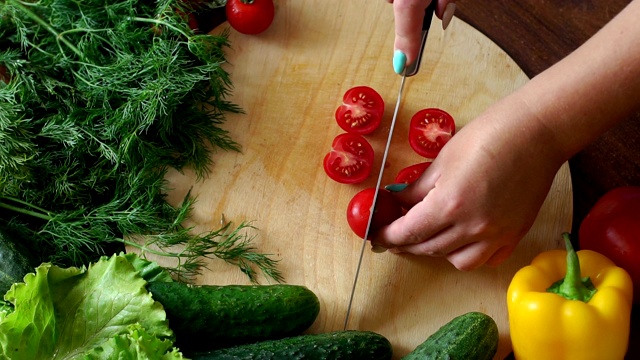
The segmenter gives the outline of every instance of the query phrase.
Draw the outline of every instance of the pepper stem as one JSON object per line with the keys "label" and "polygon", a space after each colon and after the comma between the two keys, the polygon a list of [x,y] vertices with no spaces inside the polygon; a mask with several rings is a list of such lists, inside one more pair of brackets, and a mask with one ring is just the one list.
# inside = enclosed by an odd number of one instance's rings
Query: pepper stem
{"label": "pepper stem", "polygon": [[562,233],[567,251],[567,270],[564,278],[557,281],[548,288],[547,291],[562,296],[567,299],[588,302],[596,292],[597,290],[592,283],[589,277],[581,278],[580,264],[577,254],[572,245],[569,233]]}

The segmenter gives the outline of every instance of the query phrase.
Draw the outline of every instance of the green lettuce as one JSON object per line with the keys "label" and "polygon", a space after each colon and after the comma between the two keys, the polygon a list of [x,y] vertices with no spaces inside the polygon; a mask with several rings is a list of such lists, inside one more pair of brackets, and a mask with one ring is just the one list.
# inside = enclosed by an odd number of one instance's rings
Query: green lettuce
{"label": "green lettuce", "polygon": [[14,311],[13,307],[10,303],[3,301],[0,300],[0,322],[8,315]]}
{"label": "green lettuce", "polygon": [[138,324],[128,326],[128,332],[114,337],[101,345],[95,348],[84,357],[85,359],[96,360],[121,359],[152,360],[170,360],[185,359],[179,351],[173,347],[173,342],[167,339],[163,340],[149,334]]}
{"label": "green lettuce", "polygon": [[[99,347],[103,349],[118,348],[108,344],[119,344],[123,334],[131,343],[128,349],[136,343],[153,343],[157,340],[166,344],[172,343],[173,333],[169,327],[163,307],[152,299],[145,287],[147,283],[124,256],[115,256],[104,258],[86,268],[62,268],[46,263],[36,268],[35,272],[25,276],[24,283],[15,283],[5,295],[5,300],[15,308],[0,321],[0,359],[26,360],[67,359],[85,359]],[[136,356],[124,356],[123,358],[145,358]],[[117,351],[125,351],[123,347]]]}

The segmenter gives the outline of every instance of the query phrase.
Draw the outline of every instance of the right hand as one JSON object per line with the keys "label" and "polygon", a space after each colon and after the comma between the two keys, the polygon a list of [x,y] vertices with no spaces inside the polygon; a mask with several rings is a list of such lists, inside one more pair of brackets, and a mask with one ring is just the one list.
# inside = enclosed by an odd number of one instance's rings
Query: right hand
{"label": "right hand", "polygon": [[[411,65],[416,59],[420,48],[422,28],[422,24],[425,10],[432,0],[388,0],[386,1],[393,4],[395,23],[395,37],[394,50],[401,50],[406,56],[406,65]],[[455,10],[455,0],[433,0],[438,2],[436,13],[437,18],[443,19],[443,27],[447,26]]]}

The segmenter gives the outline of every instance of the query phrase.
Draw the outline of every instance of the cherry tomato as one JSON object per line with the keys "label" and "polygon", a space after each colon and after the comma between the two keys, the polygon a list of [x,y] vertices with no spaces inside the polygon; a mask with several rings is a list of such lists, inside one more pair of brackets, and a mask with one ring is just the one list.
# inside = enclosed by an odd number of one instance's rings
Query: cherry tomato
{"label": "cherry tomato", "polygon": [[355,134],[344,133],[339,135],[334,138],[331,151],[325,156],[323,165],[325,171],[330,178],[340,183],[349,184],[354,184],[364,181],[370,174],[374,159],[374,150],[367,140],[362,136]]}
{"label": "cherry tomato", "polygon": [[423,162],[421,163],[415,164],[402,169],[398,173],[394,181],[396,183],[405,183],[410,184],[417,180],[426,169],[432,162]]}
{"label": "cherry tomato", "polygon": [[411,119],[409,133],[409,143],[413,150],[420,155],[427,158],[435,158],[443,146],[448,142],[455,132],[455,123],[453,117],[445,111],[433,108],[419,110]]}
{"label": "cherry tomato", "polygon": [[372,133],[380,125],[384,110],[384,102],[381,96],[372,88],[365,86],[357,86],[346,91],[343,97],[343,104],[338,107],[335,113],[335,117],[338,124],[346,132],[363,135]]}
{"label": "cherry tomato", "polygon": [[[353,232],[361,238],[364,238],[372,206],[375,188],[366,188],[355,195],[348,204],[347,211],[347,220],[349,225]],[[390,192],[384,189],[380,189],[376,201],[370,232],[372,234],[382,227],[389,224],[401,216],[403,212],[400,204],[395,199]]]}
{"label": "cherry tomato", "polygon": [[258,34],[266,30],[271,24],[275,15],[275,9],[273,0],[227,0],[226,9],[226,16],[229,23],[236,31],[245,34]]}
{"label": "cherry tomato", "polygon": [[604,194],[591,209],[580,225],[579,232],[579,241],[580,249],[588,249],[601,253],[610,259],[618,266],[626,270],[633,280],[634,294],[634,303],[640,303],[640,187],[634,186],[626,186],[613,189]]}

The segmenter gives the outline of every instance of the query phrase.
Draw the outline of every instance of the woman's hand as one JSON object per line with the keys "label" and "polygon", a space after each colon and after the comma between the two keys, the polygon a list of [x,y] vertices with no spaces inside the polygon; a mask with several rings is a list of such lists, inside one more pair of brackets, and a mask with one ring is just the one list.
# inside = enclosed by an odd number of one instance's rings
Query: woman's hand
{"label": "woman's hand", "polygon": [[497,265],[507,258],[532,225],[543,202],[562,161],[557,155],[546,129],[525,106],[516,99],[511,99],[499,103],[460,130],[445,146],[420,179],[402,191],[393,194],[409,209],[406,215],[380,230],[375,237],[372,243],[401,252],[432,256],[444,256],[459,270],[472,270],[484,264]]}
{"label": "woman's hand", "polygon": [[[422,25],[425,10],[432,0],[387,0],[387,2],[392,3],[394,12],[395,24],[394,63],[399,62],[410,65],[416,60],[421,41]],[[455,0],[433,0],[438,2],[436,16],[442,19],[443,28],[447,27],[451,20],[455,11]],[[400,72],[404,67],[403,65],[395,72]]]}
{"label": "woman's hand", "polygon": [[[443,148],[418,181],[396,195],[409,209],[405,215],[375,234],[373,243],[402,252],[445,257],[460,270],[472,270],[484,264],[497,265],[507,258],[532,225],[560,166],[572,156],[620,121],[639,109],[640,79],[640,31],[640,0],[633,0],[620,14],[584,44],[562,60],[541,73],[515,92],[492,106],[458,132]],[[422,15],[428,1],[395,0],[393,9],[403,15],[396,15],[397,46],[412,46],[403,42]],[[439,0],[438,8],[441,15],[445,1]]]}

